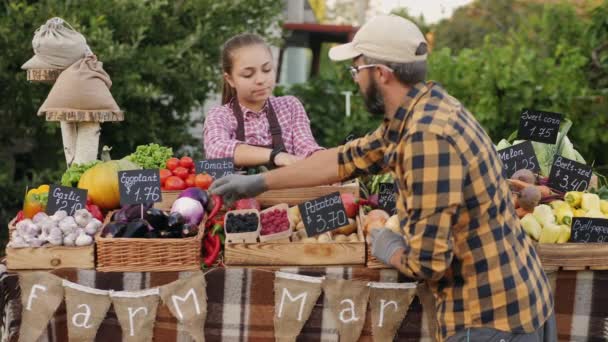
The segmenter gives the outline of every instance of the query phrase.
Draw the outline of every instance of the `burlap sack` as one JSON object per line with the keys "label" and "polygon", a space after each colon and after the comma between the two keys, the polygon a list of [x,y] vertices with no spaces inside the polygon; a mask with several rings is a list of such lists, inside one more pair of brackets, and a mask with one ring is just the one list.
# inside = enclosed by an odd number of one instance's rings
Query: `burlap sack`
{"label": "burlap sack", "polygon": [[[38,111],[38,115],[47,115],[47,118],[51,117],[49,113],[63,112],[74,113],[74,119],[66,116],[62,120],[69,121],[113,121],[110,116],[105,120],[87,116],[84,112],[98,112],[121,113],[120,109],[111,94],[109,89],[112,83],[109,76],[104,70],[101,64],[94,55],[90,55],[72,64],[69,68],[62,72],[56,81],[47,98]],[[82,117],[78,117],[78,112],[82,112]],[[54,115],[51,116],[56,119],[62,119]]]}
{"label": "burlap sack", "polygon": [[45,272],[29,272],[27,273],[19,273],[21,291],[22,313],[22,318],[19,336],[19,342],[34,342],[40,337],[54,313],[63,300],[64,292],[61,279],[52,274]]}
{"label": "burlap sack", "polygon": [[70,342],[87,342],[94,341],[99,327],[104,319],[111,304],[111,300],[107,291],[104,291],[86,287],[64,280],[65,299],[66,303],[67,321],[68,337]]}
{"label": "burlap sack", "polygon": [[275,303],[274,326],[275,341],[280,342],[295,342],[305,323],[308,319],[321,293],[322,278],[309,277],[280,272],[275,273],[274,291]]}
{"label": "burlap sack", "polygon": [[122,341],[127,342],[143,342],[152,341],[154,324],[155,324],[157,307],[160,300],[158,288],[149,290],[136,292],[115,292],[110,294],[114,308],[122,330]]}
{"label": "burlap sack", "polygon": [[340,342],[354,342],[358,340],[365,322],[367,306],[370,292],[367,282],[346,280],[338,280],[328,279],[323,282],[323,290],[327,298],[331,312],[333,313],[340,336]]}
{"label": "burlap sack", "polygon": [[416,284],[410,283],[401,284],[381,283],[370,283],[370,298],[369,303],[371,307],[372,321],[372,332],[374,341],[393,341],[395,335],[407,313],[410,305],[416,293]]}
{"label": "burlap sack", "polygon": [[90,50],[83,35],[73,29],[70,24],[58,17],[50,19],[35,32],[32,44],[35,55],[20,67],[25,70],[30,69],[65,69],[86,55]]}
{"label": "burlap sack", "polygon": [[175,281],[160,288],[160,295],[164,304],[168,307],[171,313],[176,317],[183,327],[193,338],[197,342],[205,342],[204,332],[204,328],[207,312],[207,307],[206,284],[204,275],[200,272],[198,274],[188,278]]}

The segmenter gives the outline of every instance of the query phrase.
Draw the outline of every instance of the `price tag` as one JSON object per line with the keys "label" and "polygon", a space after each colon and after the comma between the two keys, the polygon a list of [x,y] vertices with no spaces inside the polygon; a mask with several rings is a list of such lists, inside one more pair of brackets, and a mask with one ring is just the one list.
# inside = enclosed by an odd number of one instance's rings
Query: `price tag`
{"label": "price tag", "polygon": [[234,162],[232,158],[223,158],[219,159],[211,159],[207,160],[197,161],[195,166],[197,174],[203,172],[208,174],[215,180],[219,179],[223,177],[234,173]]}
{"label": "price tag", "polygon": [[379,192],[378,203],[380,208],[385,211],[390,215],[396,215],[396,202],[397,190],[396,192],[397,186],[393,183],[379,183]]}
{"label": "price tag", "polygon": [[346,214],[339,192],[337,192],[309,201],[299,204],[299,208],[308,237],[310,237],[339,228],[348,224],[348,220]]}
{"label": "price tag", "polygon": [[592,176],[592,167],[561,156],[556,156],[552,165],[549,177],[549,187],[565,192],[572,191],[584,191],[588,188],[590,180]]}
{"label": "price tag", "polygon": [[572,219],[571,232],[570,242],[582,242],[584,243],[593,242],[599,243],[608,242],[608,219],[577,217]]}
{"label": "price tag", "polygon": [[73,215],[78,210],[86,207],[87,191],[88,190],[76,188],[56,185],[51,185],[49,191],[49,195],[46,210],[46,214],[51,215],[57,211],[62,210],[66,211],[69,216]]}
{"label": "price tag", "polygon": [[562,114],[534,110],[528,109],[524,109],[520,117],[520,121],[518,133],[518,139],[529,140],[551,144],[555,144],[556,142],[559,129],[562,118]]}
{"label": "price tag", "polygon": [[517,171],[521,169],[527,169],[537,173],[541,170],[531,142],[529,140],[524,142],[498,151],[499,156],[503,164],[503,166],[508,178],[509,178]]}
{"label": "price tag", "polygon": [[154,203],[162,201],[162,196],[159,172],[159,169],[148,169],[144,170],[118,171],[119,183],[120,201],[121,205]]}

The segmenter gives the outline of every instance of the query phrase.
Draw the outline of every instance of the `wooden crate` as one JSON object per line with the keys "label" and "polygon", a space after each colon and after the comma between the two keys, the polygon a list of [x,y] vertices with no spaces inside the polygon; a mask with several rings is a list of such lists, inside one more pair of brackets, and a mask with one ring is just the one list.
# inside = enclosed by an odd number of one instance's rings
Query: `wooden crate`
{"label": "wooden crate", "polygon": [[256,198],[262,207],[266,207],[273,206],[278,204],[285,203],[291,206],[336,192],[345,193],[352,193],[357,199],[359,196],[359,184],[357,180],[337,186],[324,186],[276,190],[267,191]]}
{"label": "wooden crate", "polygon": [[[93,243],[92,245],[79,247],[55,246],[28,248],[6,248],[6,262],[8,270],[50,270],[62,268],[95,269],[95,248]],[[16,217],[9,224],[9,237],[15,228]]]}
{"label": "wooden crate", "polygon": [[278,240],[266,242],[250,243],[226,243],[224,252],[225,264],[229,266],[319,266],[342,265],[365,265],[366,254],[365,243],[363,239],[363,233],[359,225],[357,231],[359,238],[359,242],[343,242],[309,243],[297,242],[289,240]]}
{"label": "wooden crate", "polygon": [[183,190],[162,190],[162,201],[154,204],[154,207],[164,211],[170,211],[173,204],[179,195],[182,191]]}

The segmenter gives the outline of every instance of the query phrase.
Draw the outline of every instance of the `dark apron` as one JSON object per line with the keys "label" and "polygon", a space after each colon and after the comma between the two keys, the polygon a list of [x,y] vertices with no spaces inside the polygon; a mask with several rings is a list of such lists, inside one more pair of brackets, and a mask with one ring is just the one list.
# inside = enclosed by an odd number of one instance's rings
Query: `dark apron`
{"label": "dark apron", "polygon": [[[280,148],[285,152],[285,148],[282,136],[282,131],[276,114],[269,98],[267,101],[268,106],[267,117],[269,123],[269,127],[272,138],[272,145],[264,146],[249,144],[249,145],[273,149],[276,148]],[[237,99],[235,98],[232,106],[233,108],[233,113],[237,121],[236,135],[236,139],[245,143],[246,143],[245,136],[244,114],[243,113],[240,105]],[[245,170],[249,173],[250,170]]]}

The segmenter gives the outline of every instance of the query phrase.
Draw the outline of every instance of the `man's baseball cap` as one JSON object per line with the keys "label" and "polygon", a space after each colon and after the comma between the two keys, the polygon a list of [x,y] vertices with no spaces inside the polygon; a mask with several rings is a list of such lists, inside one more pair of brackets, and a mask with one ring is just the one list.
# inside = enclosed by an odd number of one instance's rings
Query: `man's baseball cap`
{"label": "man's baseball cap", "polygon": [[329,54],[330,59],[336,61],[341,61],[355,58],[360,55],[362,55],[388,62],[403,63],[407,63],[426,60],[427,56],[427,48],[420,48],[422,44],[427,44],[423,34],[417,26],[412,22],[402,17],[394,15],[379,15],[371,19],[360,28],[353,38],[352,42],[337,46],[330,49]]}

